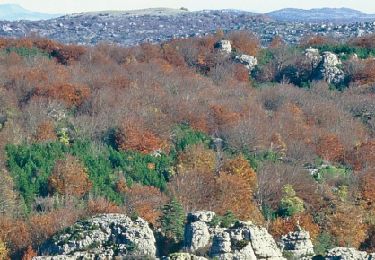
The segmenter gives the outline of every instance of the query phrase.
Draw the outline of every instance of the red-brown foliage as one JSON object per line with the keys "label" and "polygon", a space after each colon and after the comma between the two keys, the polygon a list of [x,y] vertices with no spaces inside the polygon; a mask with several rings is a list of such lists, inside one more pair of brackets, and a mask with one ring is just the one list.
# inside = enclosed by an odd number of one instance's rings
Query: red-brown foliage
{"label": "red-brown foliage", "polygon": [[88,201],[87,206],[87,214],[91,216],[92,215],[108,213],[121,213],[121,211],[120,207],[104,198],[99,197],[99,198],[92,199]]}
{"label": "red-brown foliage", "polygon": [[116,135],[116,143],[119,149],[124,151],[129,150],[137,151],[145,154],[150,153],[156,150],[161,149],[165,151],[169,151],[168,142],[157,135],[141,126],[138,122],[131,122],[125,121],[117,132]]}
{"label": "red-brown foliage", "polygon": [[57,161],[51,174],[48,180],[48,187],[50,192],[53,193],[57,192],[57,193],[65,195],[70,195],[78,197],[82,197],[84,195],[91,189],[92,185],[91,181],[89,180],[87,171],[84,167],[81,162],[71,155],[67,155],[65,159]]}
{"label": "red-brown foliage", "polygon": [[72,210],[72,208],[66,207],[68,208],[63,208],[55,210],[54,211],[42,214],[36,214],[32,216],[29,221],[30,230],[30,234],[32,238],[32,242],[35,246],[39,245],[47,239],[59,231],[75,223],[81,216],[79,210]]}
{"label": "red-brown foliage", "polygon": [[233,46],[236,50],[244,53],[248,55],[256,56],[258,53],[260,49],[260,44],[258,39],[251,33],[247,31],[238,31],[230,34],[229,33],[229,38],[231,41]]}
{"label": "red-brown foliage", "polygon": [[364,200],[366,207],[371,208],[375,208],[375,168],[371,169],[366,169],[363,173],[359,173],[360,183],[360,191],[362,196],[362,200]]}
{"label": "red-brown foliage", "polygon": [[32,260],[33,258],[33,257],[37,256],[37,254],[33,249],[31,246],[28,246],[27,250],[25,252],[22,257],[22,260]]}
{"label": "red-brown foliage", "polygon": [[309,232],[312,239],[313,240],[315,240],[318,235],[320,230],[319,226],[315,223],[314,222],[312,217],[308,214],[300,214],[298,215],[294,215],[293,217],[289,218],[277,218],[271,222],[270,228],[270,232],[274,237],[279,238],[284,235],[298,230],[298,227],[301,227]]}
{"label": "red-brown foliage", "polygon": [[12,219],[2,216],[0,218],[0,240],[4,241],[11,253],[20,252],[26,249],[28,245],[30,245],[32,241],[32,238],[30,234],[29,229],[25,221]]}
{"label": "red-brown foliage", "polygon": [[242,220],[250,220],[256,223],[261,224],[264,220],[262,215],[257,205],[252,197],[252,188],[249,182],[243,177],[239,175],[220,174],[216,181],[217,185],[218,193],[215,206],[214,211],[222,215],[226,213],[227,211],[231,211]]}
{"label": "red-brown foliage", "polygon": [[375,140],[371,140],[369,141],[361,144],[357,146],[351,151],[346,155],[346,161],[352,166],[354,170],[359,170],[367,168],[375,168]]}
{"label": "red-brown foliage", "polygon": [[35,140],[38,142],[53,141],[57,139],[57,134],[56,136],[55,128],[53,122],[49,121],[45,121],[38,125],[35,136]]}
{"label": "red-brown foliage", "polygon": [[336,135],[332,133],[327,133],[329,134],[325,134],[319,138],[316,149],[319,156],[325,160],[335,162],[342,160],[344,157],[345,152],[344,148],[342,144]]}
{"label": "red-brown foliage", "polygon": [[162,207],[168,200],[167,196],[158,189],[154,187],[148,186],[144,186],[137,184],[128,190],[126,194],[128,213],[131,214],[132,212],[136,213],[141,217],[153,225],[158,227],[158,221],[162,213],[161,211]]}
{"label": "red-brown foliage", "polygon": [[67,106],[71,107],[76,106],[80,106],[90,95],[90,89],[85,85],[65,83],[66,84],[59,84],[51,86],[37,87],[35,91],[35,95],[40,96],[44,96],[49,97],[63,101]]}

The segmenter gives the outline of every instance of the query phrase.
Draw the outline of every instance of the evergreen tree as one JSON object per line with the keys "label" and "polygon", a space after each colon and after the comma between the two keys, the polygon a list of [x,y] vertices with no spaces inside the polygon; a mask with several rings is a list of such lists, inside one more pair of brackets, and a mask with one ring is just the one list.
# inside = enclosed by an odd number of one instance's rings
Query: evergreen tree
{"label": "evergreen tree", "polygon": [[181,205],[176,199],[172,199],[170,203],[164,205],[163,210],[162,209],[163,214],[161,218],[161,229],[163,234],[168,238],[174,239],[178,241],[183,239],[184,230],[185,214],[183,209]]}

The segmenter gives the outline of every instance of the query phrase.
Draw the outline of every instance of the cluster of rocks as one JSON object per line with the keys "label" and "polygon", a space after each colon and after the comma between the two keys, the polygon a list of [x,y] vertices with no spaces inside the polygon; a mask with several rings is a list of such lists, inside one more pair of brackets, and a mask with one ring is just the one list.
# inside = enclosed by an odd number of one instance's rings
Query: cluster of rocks
{"label": "cluster of rocks", "polygon": [[215,215],[213,212],[208,212],[200,212],[190,213],[188,216],[188,222],[185,229],[185,244],[186,250],[192,254],[205,252],[207,254],[218,259],[260,259],[264,258],[269,259],[283,259],[282,252],[277,246],[275,241],[265,228],[257,226],[249,222],[238,222],[235,226],[228,228],[221,228],[217,226],[212,227],[211,222]]}
{"label": "cluster of rocks", "polygon": [[[229,228],[220,227],[214,220],[216,214],[207,210],[188,214],[187,223],[185,227],[183,252],[176,253],[160,258],[164,260],[206,260],[210,258],[226,260],[255,260],[259,259],[276,260],[286,260],[285,256],[294,259],[313,259],[314,253],[313,247],[308,231],[298,230],[285,235],[277,243],[264,227],[258,226],[250,222],[237,222]],[[62,260],[85,259],[95,260],[108,259],[159,259],[155,237],[147,222],[139,218],[133,220],[123,214],[102,214],[87,220],[80,221],[48,240],[40,249],[40,256],[34,257],[33,260]],[[375,254],[368,254],[352,248],[339,247],[330,250],[324,259],[329,260],[345,260],[349,259],[368,260],[375,259]]]}
{"label": "cluster of rocks", "polygon": [[375,253],[369,254],[366,252],[361,251],[357,250],[354,248],[341,247],[337,247],[328,251],[326,256],[325,259],[328,260],[374,260],[375,258]]}
{"label": "cluster of rocks", "polygon": [[312,242],[310,238],[310,234],[306,231],[301,229],[300,230],[293,232],[291,232],[281,237],[281,241],[279,243],[280,246],[283,251],[296,258],[300,258],[312,256],[314,255],[314,250]]}
{"label": "cluster of rocks", "polygon": [[255,67],[258,63],[257,58],[253,56],[242,54],[233,53],[233,49],[232,46],[231,41],[227,40],[221,40],[215,44],[215,48],[219,50],[223,55],[226,55],[231,56],[234,61],[245,66],[249,73],[250,74],[251,72]]}
{"label": "cluster of rocks", "polygon": [[342,63],[338,56],[332,52],[326,51],[320,54],[318,49],[310,48],[305,50],[305,55],[310,62],[312,66],[313,70],[315,70],[317,79],[324,79],[327,83],[331,83],[335,85],[339,85],[343,83],[345,79],[345,75],[343,70],[339,67]]}
{"label": "cluster of rocks", "polygon": [[140,218],[133,220],[126,216],[121,214],[103,214],[84,221],[78,222],[61,233],[55,236],[44,244],[40,251],[41,255],[52,256],[54,257],[36,257],[35,260],[48,259],[110,259],[117,255],[145,257],[155,258],[157,253],[156,250],[156,241],[154,235],[147,222]]}

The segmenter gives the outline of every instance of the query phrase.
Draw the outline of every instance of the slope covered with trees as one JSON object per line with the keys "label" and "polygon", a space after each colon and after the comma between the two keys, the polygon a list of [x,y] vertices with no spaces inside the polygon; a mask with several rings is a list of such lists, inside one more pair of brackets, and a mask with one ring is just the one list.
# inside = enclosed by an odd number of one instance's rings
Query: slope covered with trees
{"label": "slope covered with trees", "polygon": [[[268,48],[261,48],[257,39],[247,32],[235,32],[228,35],[220,32],[211,37],[169,41],[160,45],[146,44],[129,48],[106,44],[90,47],[68,46],[44,39],[30,38],[18,40],[0,39],[0,258],[28,259],[47,238],[78,220],[98,213],[119,212],[142,217],[160,229],[165,250],[175,251],[180,245],[184,211],[211,210],[226,218],[248,220],[264,225],[277,237],[301,226],[311,232],[318,254],[335,245],[355,247],[374,251],[375,209],[375,87],[374,54],[373,37],[354,39],[344,43],[321,38],[308,38],[298,46],[287,46],[277,37]],[[323,51],[335,52],[343,62],[340,67],[347,77],[339,84],[330,84],[316,78],[303,50],[311,46]],[[259,63],[252,72],[214,47],[215,43],[223,38],[232,40],[234,54],[255,55]]]}

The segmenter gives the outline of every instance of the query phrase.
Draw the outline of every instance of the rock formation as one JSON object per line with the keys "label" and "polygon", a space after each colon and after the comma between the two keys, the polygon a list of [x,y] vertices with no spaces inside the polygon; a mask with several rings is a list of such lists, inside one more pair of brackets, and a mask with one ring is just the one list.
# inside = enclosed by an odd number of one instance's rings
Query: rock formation
{"label": "rock formation", "polygon": [[224,54],[231,54],[232,50],[231,42],[228,40],[222,40],[220,41],[215,44],[215,48],[219,49],[219,51],[220,51]]}
{"label": "rock formation", "polygon": [[343,83],[345,79],[345,75],[343,70],[339,67],[342,63],[336,54],[328,51],[324,52],[320,56],[319,49],[309,48],[305,50],[305,54],[306,58],[310,61],[312,68],[315,72],[316,78],[319,79],[324,79],[327,83],[331,83],[337,85]]}
{"label": "rock formation", "polygon": [[322,56],[322,60],[319,65],[318,67],[325,81],[329,83],[336,84],[336,85],[341,83],[345,80],[345,76],[343,71],[337,66],[341,65],[341,61],[339,59],[336,54],[326,51],[328,52],[323,52]]}
{"label": "rock formation", "polygon": [[102,259],[111,258],[115,256],[135,256],[156,258],[156,242],[152,231],[147,222],[140,218],[133,221],[127,216],[120,214],[103,214],[84,221],[80,221],[75,224],[54,237],[43,245],[41,251],[41,255],[54,256],[53,258],[35,258],[38,259],[71,259],[76,259],[82,257],[86,259]]}
{"label": "rock formation", "polygon": [[[253,56],[242,54],[236,54],[236,55],[232,57],[234,61],[243,65],[249,70],[249,74],[254,69],[258,62],[257,63],[257,58]],[[225,55],[230,55],[232,52],[232,46],[230,41],[228,40],[220,40],[215,44],[215,48]]]}
{"label": "rock formation", "polygon": [[322,58],[319,53],[319,50],[315,48],[309,48],[305,50],[305,55],[310,62],[311,62],[312,68],[314,68],[314,69],[318,66],[322,59]]}
{"label": "rock formation", "polygon": [[310,238],[309,232],[308,232],[304,230],[298,230],[300,231],[291,232],[286,235],[282,236],[280,244],[283,251],[294,257],[299,259],[300,258],[314,255],[314,251],[312,242]]}
{"label": "rock formation", "polygon": [[253,70],[258,63],[257,58],[253,56],[243,54],[235,57],[235,61],[245,66],[249,71],[250,73]]}
{"label": "rock formation", "polygon": [[185,233],[184,240],[186,248],[190,251],[194,252],[201,248],[205,248],[209,244],[212,237],[209,231],[209,227],[208,223],[214,218],[215,214],[214,212],[206,211],[200,211],[188,214],[188,222],[185,228]]}
{"label": "rock formation", "polygon": [[201,212],[203,211],[189,214],[188,223],[185,229],[185,241],[186,249],[190,252],[195,253],[199,250],[206,249],[208,254],[219,259],[276,259],[283,259],[281,251],[277,246],[275,241],[265,228],[257,226],[249,222],[239,222],[231,228],[210,227],[210,222],[215,216],[213,212]]}
{"label": "rock formation", "polygon": [[[282,251],[294,259],[312,259],[314,254],[309,232],[302,230],[292,232],[282,237],[279,243],[280,249],[273,238],[266,229],[249,222],[238,222],[228,228],[219,227],[214,219],[216,213],[208,211],[199,211],[188,215],[185,231],[183,252],[174,253],[166,257],[160,257],[164,260],[206,260],[210,258],[222,260],[255,260],[259,259],[276,260],[284,259]],[[157,253],[155,237],[147,222],[140,218],[133,220],[123,214],[102,214],[86,220],[80,221],[51,238],[41,247],[40,256],[34,257],[33,260],[41,260],[106,259],[157,259]],[[330,250],[324,259],[331,260],[370,260],[375,259],[375,255],[359,251],[353,248],[338,247]]]}
{"label": "rock formation", "polygon": [[325,259],[328,260],[371,260],[375,259],[375,254],[368,254],[367,252],[359,251],[354,248],[341,247],[337,247],[328,251],[328,252]]}

